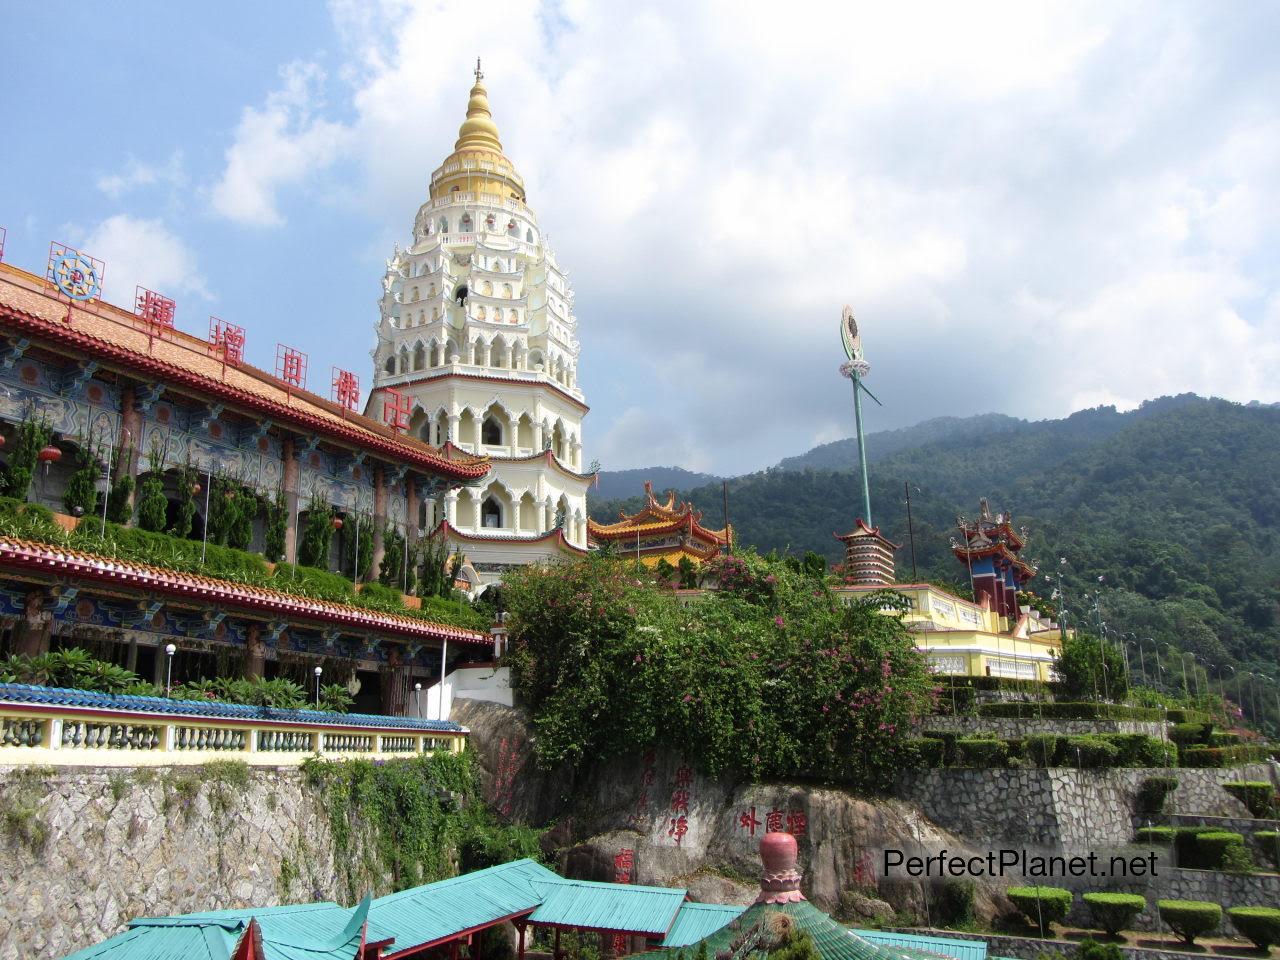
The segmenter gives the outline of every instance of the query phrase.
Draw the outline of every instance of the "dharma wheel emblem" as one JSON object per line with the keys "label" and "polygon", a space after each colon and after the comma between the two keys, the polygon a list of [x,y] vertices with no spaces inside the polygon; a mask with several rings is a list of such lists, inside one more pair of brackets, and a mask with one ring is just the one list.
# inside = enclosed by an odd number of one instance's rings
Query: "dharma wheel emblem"
{"label": "dharma wheel emblem", "polygon": [[87,257],[71,250],[56,257],[51,265],[51,274],[54,283],[62,293],[73,300],[82,301],[92,300],[99,295],[101,279],[97,266]]}

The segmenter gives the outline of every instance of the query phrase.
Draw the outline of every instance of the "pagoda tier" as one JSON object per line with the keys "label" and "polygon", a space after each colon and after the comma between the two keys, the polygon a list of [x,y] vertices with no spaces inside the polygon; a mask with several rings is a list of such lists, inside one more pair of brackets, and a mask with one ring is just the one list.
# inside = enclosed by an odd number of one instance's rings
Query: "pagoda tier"
{"label": "pagoda tier", "polygon": [[881,534],[879,528],[871,528],[859,517],[852,532],[845,534],[832,534],[835,538],[845,544],[845,558],[843,566],[843,578],[846,584],[861,586],[887,586],[895,583],[895,569],[894,554],[900,545],[894,544]]}
{"label": "pagoda tier", "polygon": [[980,503],[980,515],[975,521],[957,520],[962,540],[953,541],[953,554],[965,565],[971,576],[975,600],[987,602],[1001,616],[1016,619],[1018,615],[1017,593],[1037,573],[1035,568],[1019,555],[1028,541],[1025,528],[1015,532],[1009,512],[992,514],[984,498]]}
{"label": "pagoda tier", "polygon": [[715,556],[731,543],[732,525],[717,531],[701,525],[702,513],[695,510],[690,502],[677,503],[674,491],[669,491],[665,503],[655,497],[651,481],[645,481],[646,505],[635,514],[620,513],[619,521],[609,524],[588,521],[589,545],[599,547],[607,543],[615,544],[619,553],[635,556],[651,567],[663,559],[675,566],[684,556],[698,564]]}

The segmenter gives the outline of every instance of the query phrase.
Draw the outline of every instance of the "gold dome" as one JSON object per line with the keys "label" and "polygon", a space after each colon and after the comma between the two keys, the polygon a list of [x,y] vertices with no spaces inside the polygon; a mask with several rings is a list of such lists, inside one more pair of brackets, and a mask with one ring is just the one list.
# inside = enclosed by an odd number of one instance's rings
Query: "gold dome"
{"label": "gold dome", "polygon": [[493,119],[479,59],[477,59],[475,82],[470,91],[466,117],[459,129],[459,135],[452,153],[433,174],[430,192],[433,200],[450,192],[463,191],[487,194],[524,200],[523,181],[511,162],[504,154],[497,127]]}

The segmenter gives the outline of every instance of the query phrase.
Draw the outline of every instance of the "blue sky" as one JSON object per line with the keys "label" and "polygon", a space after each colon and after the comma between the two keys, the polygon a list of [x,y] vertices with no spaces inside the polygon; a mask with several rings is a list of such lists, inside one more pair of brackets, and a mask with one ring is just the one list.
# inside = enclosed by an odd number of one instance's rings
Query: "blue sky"
{"label": "blue sky", "polygon": [[1271,54],[1280,8],[1269,4],[904,4],[685,4],[380,2],[114,5],[69,28],[63,7],[9,6],[0,31],[0,74],[9,136],[0,157],[0,225],[9,228],[5,260],[40,271],[50,239],[76,244],[106,260],[108,298],[127,303],[139,282],[176,297],[180,327],[203,333],[210,313],[247,327],[249,359],[270,368],[278,340],[310,353],[312,387],[326,393],[330,366],[354,368],[367,384],[382,263],[407,235],[433,169],[453,146],[476,54],[483,55],[494,115],[542,225],[574,283],[583,349],[581,380],[593,409],[585,428],[586,455],[612,469],[663,463],[728,473],[753,469],[848,433],[848,385],[837,376],[839,307],[851,302],[865,330],[873,388],[887,405],[870,413],[873,427],[899,426],[932,416],[995,411],[1036,418],[1191,389],[1242,400],[1280,401],[1280,70]]}

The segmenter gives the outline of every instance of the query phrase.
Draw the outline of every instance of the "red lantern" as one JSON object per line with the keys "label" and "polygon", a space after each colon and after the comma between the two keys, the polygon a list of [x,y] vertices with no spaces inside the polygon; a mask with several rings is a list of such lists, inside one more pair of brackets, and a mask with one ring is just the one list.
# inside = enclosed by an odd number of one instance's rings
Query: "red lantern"
{"label": "red lantern", "polygon": [[342,528],[343,524],[343,520],[339,517],[334,517],[332,521],[332,525],[333,529],[338,530]]}
{"label": "red lantern", "polygon": [[56,462],[62,457],[62,451],[56,446],[49,444],[42,448],[38,453],[38,460],[43,463],[48,464]]}
{"label": "red lantern", "polygon": [[192,496],[197,496],[202,490],[202,486],[198,483],[192,483],[190,489]]}
{"label": "red lantern", "polygon": [[0,448],[2,448],[3,447],[5,443],[5,439],[3,435],[0,435]]}

